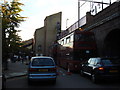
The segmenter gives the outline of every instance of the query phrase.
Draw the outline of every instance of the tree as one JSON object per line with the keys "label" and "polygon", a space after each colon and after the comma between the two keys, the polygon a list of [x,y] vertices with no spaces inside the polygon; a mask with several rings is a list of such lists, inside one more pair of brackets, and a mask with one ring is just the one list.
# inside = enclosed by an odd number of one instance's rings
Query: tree
{"label": "tree", "polygon": [[2,11],[1,9],[0,14],[1,12],[0,17],[2,17],[2,56],[3,62],[5,62],[6,64],[8,57],[9,59],[9,53],[15,53],[15,51],[17,51],[20,47],[22,38],[21,40],[20,36],[16,33],[20,31],[15,29],[19,27],[21,22],[23,22],[25,17],[22,17],[19,13],[23,10],[19,7],[24,4],[21,3],[17,0],[14,1],[14,0],[13,1],[9,3],[7,2],[1,4]]}

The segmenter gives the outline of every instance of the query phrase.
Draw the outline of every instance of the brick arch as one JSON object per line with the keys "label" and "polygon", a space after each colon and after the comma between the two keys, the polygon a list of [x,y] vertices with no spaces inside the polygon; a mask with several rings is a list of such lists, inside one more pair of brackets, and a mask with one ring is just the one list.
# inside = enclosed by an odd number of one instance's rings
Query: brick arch
{"label": "brick arch", "polygon": [[115,29],[111,31],[106,35],[106,36],[104,40],[104,50],[103,48],[104,51],[104,55],[107,56],[120,56],[120,29]]}

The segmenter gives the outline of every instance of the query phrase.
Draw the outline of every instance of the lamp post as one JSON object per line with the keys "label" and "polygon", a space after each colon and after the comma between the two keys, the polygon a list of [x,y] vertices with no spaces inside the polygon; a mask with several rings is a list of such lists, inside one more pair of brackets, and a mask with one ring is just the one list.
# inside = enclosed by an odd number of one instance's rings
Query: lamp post
{"label": "lamp post", "polygon": [[66,22],[66,30],[67,28],[68,20],[69,20],[67,17]]}

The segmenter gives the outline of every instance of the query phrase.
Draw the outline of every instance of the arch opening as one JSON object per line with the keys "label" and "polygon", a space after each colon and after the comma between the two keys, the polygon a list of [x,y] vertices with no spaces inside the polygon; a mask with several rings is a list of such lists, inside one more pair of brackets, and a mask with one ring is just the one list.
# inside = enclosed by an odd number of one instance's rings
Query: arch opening
{"label": "arch opening", "polygon": [[111,32],[109,32],[104,41],[104,50],[103,48],[105,56],[112,57],[119,57],[120,55],[120,29],[116,29],[112,30]]}

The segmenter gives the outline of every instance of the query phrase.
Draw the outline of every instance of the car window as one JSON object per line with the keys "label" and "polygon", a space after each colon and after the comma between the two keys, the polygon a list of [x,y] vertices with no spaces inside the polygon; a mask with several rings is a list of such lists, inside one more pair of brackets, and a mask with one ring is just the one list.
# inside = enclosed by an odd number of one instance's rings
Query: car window
{"label": "car window", "polygon": [[90,63],[91,64],[93,65],[95,63],[95,59],[92,59]]}
{"label": "car window", "polygon": [[102,63],[105,65],[109,65],[120,64],[120,60],[116,60],[118,59],[114,60],[102,60]]}
{"label": "car window", "polygon": [[102,60],[102,62],[105,66],[108,65],[112,65],[112,62],[109,60]]}
{"label": "car window", "polygon": [[54,65],[54,61],[52,59],[48,58],[34,58],[32,61],[32,66],[40,66],[51,65],[49,66]]}
{"label": "car window", "polygon": [[94,62],[95,65],[100,64],[100,59],[95,59],[95,64]]}
{"label": "car window", "polygon": [[96,58],[94,61],[94,65],[97,65],[97,61],[98,62]]}

